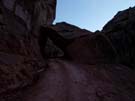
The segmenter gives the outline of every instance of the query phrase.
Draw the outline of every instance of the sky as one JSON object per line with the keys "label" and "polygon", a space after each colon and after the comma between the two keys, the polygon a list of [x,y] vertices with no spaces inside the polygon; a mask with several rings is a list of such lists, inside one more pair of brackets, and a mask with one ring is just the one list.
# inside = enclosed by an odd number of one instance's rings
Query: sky
{"label": "sky", "polygon": [[110,20],[112,19],[115,14],[119,11],[126,9],[130,7],[134,7],[135,5],[135,0],[57,0],[57,7],[56,14],[56,18],[54,23],[61,22],[65,21],[65,22],[78,26],[78,27],[92,31],[101,30],[104,25]]}

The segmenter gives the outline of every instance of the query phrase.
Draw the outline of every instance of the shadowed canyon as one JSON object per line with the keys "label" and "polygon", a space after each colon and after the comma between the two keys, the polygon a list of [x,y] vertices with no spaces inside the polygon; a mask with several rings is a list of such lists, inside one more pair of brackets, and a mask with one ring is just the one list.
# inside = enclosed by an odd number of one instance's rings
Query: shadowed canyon
{"label": "shadowed canyon", "polygon": [[105,25],[101,31],[92,32],[85,29],[82,29],[74,25],[69,24],[65,22],[61,22],[54,25],[53,22],[55,18],[57,11],[56,13],[57,0],[0,0],[0,101],[135,101],[135,45],[134,47],[135,39],[135,7],[120,11]]}

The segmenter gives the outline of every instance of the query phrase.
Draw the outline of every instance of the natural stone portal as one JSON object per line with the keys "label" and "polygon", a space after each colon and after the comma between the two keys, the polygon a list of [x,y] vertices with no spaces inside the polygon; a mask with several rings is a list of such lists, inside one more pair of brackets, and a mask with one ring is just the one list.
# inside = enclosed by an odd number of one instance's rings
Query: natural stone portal
{"label": "natural stone portal", "polygon": [[[66,39],[59,34],[58,32],[51,28],[47,27],[41,27],[40,30],[39,42],[40,50],[44,58],[46,57],[47,59],[46,55],[47,57],[47,53],[44,52],[46,51],[45,48],[47,45],[47,39],[48,37],[51,41],[52,39],[53,44],[55,45],[64,52],[63,56],[60,56],[59,59],[60,57],[67,58],[66,56],[68,56],[66,49],[67,47],[73,40],[69,39]],[[58,56],[58,52],[56,55],[55,53],[53,57],[56,57],[54,58],[58,57]],[[51,49],[52,48],[49,49],[50,51]],[[53,48],[55,47],[51,47]]]}
{"label": "natural stone portal", "polygon": [[[71,39],[64,37],[67,35],[64,35],[60,34],[60,32],[55,29],[55,26],[49,27],[51,28],[47,27],[41,27],[40,30],[41,35],[39,40],[41,53],[45,56],[48,56],[46,55],[45,54],[46,38],[49,38],[53,43],[55,45],[59,48],[64,52],[64,56],[63,58],[70,60],[76,62],[74,61],[81,63],[93,64],[104,63],[115,63],[116,61],[117,53],[116,51],[109,40],[103,34],[99,32],[97,33],[93,33],[89,32],[89,33],[83,35],[76,37],[69,38]],[[69,29],[65,30],[68,32]],[[55,55],[54,57],[56,58],[57,56]],[[51,50],[51,49],[52,48],[48,49]],[[64,34],[64,30],[63,33]],[[69,33],[71,33],[70,31]],[[57,26],[56,27],[57,29]]]}

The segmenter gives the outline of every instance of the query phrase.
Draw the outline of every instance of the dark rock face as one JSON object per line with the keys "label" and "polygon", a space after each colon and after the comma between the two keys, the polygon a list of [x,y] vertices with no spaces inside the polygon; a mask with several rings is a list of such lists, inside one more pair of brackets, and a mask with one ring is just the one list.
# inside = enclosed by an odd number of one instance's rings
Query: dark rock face
{"label": "dark rock face", "polygon": [[[44,46],[42,44],[42,48],[43,47],[45,47],[44,51],[47,57],[63,57],[64,55],[63,48],[66,48],[67,44],[71,42],[68,41],[72,40],[71,41],[78,38],[83,37],[87,35],[88,35],[93,33],[84,29],[81,29],[77,27],[67,23],[65,22],[61,22],[63,23],[57,23],[56,25],[48,26],[51,27],[47,30],[44,30],[42,33],[41,37],[41,41],[42,39],[43,41],[39,42],[43,44],[44,42]],[[47,41],[46,43],[45,41],[46,39]],[[48,39],[45,38],[48,37]]]}
{"label": "dark rock face", "polygon": [[105,63],[109,64],[116,63],[117,61],[117,54],[115,50],[108,39],[103,35],[101,34],[103,33],[94,33],[94,35],[88,35],[84,37],[75,39],[75,41],[69,45],[67,47],[67,51],[70,56],[74,61],[85,64],[98,64]]}
{"label": "dark rock face", "polygon": [[[33,31],[34,29],[35,33],[39,25],[50,25],[53,21],[55,17],[55,13],[56,1],[54,0],[25,0],[1,0],[0,3],[0,100],[3,101],[11,101],[11,99],[9,100],[3,100],[9,97],[7,97],[3,98],[3,93],[5,93],[16,89],[20,89],[31,84],[35,79],[37,74],[44,70],[46,63],[43,59],[40,52],[38,40],[38,36],[35,36]],[[40,6],[41,4],[43,7],[42,9]]]}
{"label": "dark rock face", "polygon": [[120,62],[124,64],[134,68],[135,64],[135,49],[134,45],[135,41],[135,18],[134,20],[135,14],[135,6],[134,8],[130,8],[124,11],[117,12],[119,13],[115,15],[114,18],[105,25],[102,31],[109,39],[117,51],[117,52],[119,56]]}

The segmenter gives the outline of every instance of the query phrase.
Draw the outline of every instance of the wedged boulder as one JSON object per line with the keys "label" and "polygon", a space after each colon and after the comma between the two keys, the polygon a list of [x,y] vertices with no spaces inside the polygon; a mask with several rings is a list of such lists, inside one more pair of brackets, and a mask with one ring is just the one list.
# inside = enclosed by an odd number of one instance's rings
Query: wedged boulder
{"label": "wedged boulder", "polygon": [[102,31],[108,38],[111,42],[114,48],[116,49],[119,56],[120,62],[130,67],[134,68],[135,66],[135,49],[134,45],[135,41],[135,18],[134,20],[135,14],[135,7],[131,8],[130,8],[123,11],[118,12],[111,21],[108,22],[104,27]]}
{"label": "wedged boulder", "polygon": [[[72,24],[72,26],[66,23],[60,23],[60,24],[49,27],[42,27],[41,30],[41,40],[43,40],[41,46],[43,47],[47,47],[48,44],[45,44],[46,42],[44,41],[45,37],[48,37],[51,41],[52,39],[53,44],[63,51],[64,53],[65,58],[67,57],[69,60],[80,63],[91,64],[108,63],[116,63],[117,61],[117,52],[113,46],[108,38],[103,33],[99,32],[92,33],[92,32],[75,27]],[[50,50],[54,49],[55,47],[51,46],[53,47],[47,48],[42,48],[42,50],[45,49],[45,51],[41,52],[47,54],[49,53],[46,53],[46,49],[49,51],[47,52],[52,52]],[[55,50],[54,54],[56,52]],[[56,57],[58,56],[53,56]],[[63,28],[62,26],[63,24]],[[66,32],[65,30],[66,28]],[[73,31],[70,31],[71,30]],[[44,46],[43,44],[44,43]]]}
{"label": "wedged boulder", "polygon": [[[66,44],[64,43],[69,43],[66,41],[70,41],[75,40],[88,35],[95,34],[85,29],[82,29],[76,26],[69,24],[65,22],[61,22],[59,23],[58,23],[54,25],[48,26],[47,28],[45,27],[42,29],[45,30],[41,32],[40,40],[42,44],[41,46],[44,47],[45,47],[44,50],[45,54],[46,52],[47,57],[51,58],[54,57],[54,58],[58,57],[62,57],[64,56],[64,52],[62,48],[58,46],[64,46],[66,49]],[[41,41],[42,40],[44,41]],[[44,46],[43,45],[44,43]]]}
{"label": "wedged boulder", "polygon": [[71,58],[74,61],[79,63],[88,64],[96,64],[107,63],[114,64],[112,63],[117,63],[117,53],[115,49],[112,45],[111,43],[106,36],[105,37],[102,33],[98,32],[99,33],[94,33],[93,35],[89,35],[79,38],[76,39],[70,44],[66,47],[67,49],[67,53]]}

